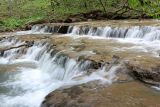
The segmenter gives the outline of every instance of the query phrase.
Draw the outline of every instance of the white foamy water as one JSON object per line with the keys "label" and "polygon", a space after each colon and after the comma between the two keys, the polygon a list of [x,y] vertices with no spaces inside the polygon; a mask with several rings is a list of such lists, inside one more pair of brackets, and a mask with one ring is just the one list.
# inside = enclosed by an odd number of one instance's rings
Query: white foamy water
{"label": "white foamy water", "polygon": [[[12,72],[7,72],[1,73],[1,77],[5,78],[5,81],[0,81],[0,107],[39,107],[42,102],[47,94],[52,91],[60,87],[68,85],[74,85],[83,83],[95,80],[101,80],[105,82],[106,83],[111,84],[112,81],[115,75],[116,70],[112,69],[107,73],[106,74],[105,69],[100,69],[96,72],[90,75],[86,76],[85,73],[86,73],[84,69],[91,63],[89,62],[85,62],[83,63],[77,62],[73,59],[71,59],[65,56],[59,52],[54,52],[54,50],[49,50],[47,53],[48,45],[49,44],[45,44],[37,43],[35,45],[27,50],[27,52],[22,55],[18,55],[23,53],[20,50],[15,49],[8,51],[4,52],[4,56],[0,57],[0,64],[6,64],[9,66],[7,67],[14,65],[21,65],[17,70],[16,66],[12,66],[14,67],[11,69],[16,69],[16,71]],[[82,78],[78,79],[79,80],[73,79],[82,76],[80,75],[84,76]],[[26,63],[27,64],[34,65],[34,67],[30,66],[26,66]],[[107,79],[103,76],[108,75]],[[19,57],[17,58],[17,54]],[[23,65],[24,63],[25,65],[24,67]],[[83,68],[83,70],[81,69],[79,68]],[[50,55],[52,54],[53,56]]]}
{"label": "white foamy water", "polygon": [[160,91],[160,86],[152,86],[152,88],[157,89],[155,90]]}
{"label": "white foamy water", "polygon": [[[143,40],[148,41],[160,40],[160,26],[154,26],[156,27],[148,26],[135,26],[127,28],[128,27],[119,28],[121,27],[112,27],[108,26],[104,27],[99,27],[81,26],[69,26],[68,29],[69,30],[65,33],[74,36],[80,36],[78,35],[84,36],[88,36],[97,37],[95,36],[106,38],[124,38],[139,39]],[[27,31],[21,31],[16,33],[17,35],[34,34],[43,34],[58,33],[62,33],[58,30],[55,28],[59,26],[55,26],[39,25],[38,25],[34,25],[31,30]]]}
{"label": "white foamy water", "polygon": [[31,30],[26,31],[22,31],[16,32],[16,35],[20,35],[33,34],[50,34],[52,33],[48,32],[48,27],[46,26],[42,26],[38,25],[40,26],[34,25],[36,26],[33,26]]}
{"label": "white foamy water", "polygon": [[116,28],[108,27],[84,27],[70,26],[68,32],[69,33],[65,36],[70,36],[74,38],[78,38],[87,37],[91,39],[103,39],[112,40],[116,42],[124,44],[126,43],[133,44],[133,47],[124,47],[120,49],[115,49],[118,51],[138,51],[152,54],[153,56],[158,57],[160,56],[160,28],[159,26],[155,27],[149,26],[140,27],[138,26],[127,28],[122,28],[114,27]]}
{"label": "white foamy water", "polygon": [[159,26],[155,27],[149,26],[143,26],[141,27],[137,26],[128,28],[110,27],[109,26],[103,27],[86,27],[70,26],[67,33],[73,35],[73,36],[80,35],[96,36],[108,38],[131,38],[140,39],[148,41],[160,40],[160,28]]}
{"label": "white foamy water", "polygon": [[18,46],[24,43],[22,42],[21,41],[16,39],[10,39],[12,38],[8,39],[4,39],[0,41],[0,48],[3,47],[16,46]]}
{"label": "white foamy water", "polygon": [[1,57],[3,58],[0,58],[0,64],[7,64],[9,61],[5,58]]}

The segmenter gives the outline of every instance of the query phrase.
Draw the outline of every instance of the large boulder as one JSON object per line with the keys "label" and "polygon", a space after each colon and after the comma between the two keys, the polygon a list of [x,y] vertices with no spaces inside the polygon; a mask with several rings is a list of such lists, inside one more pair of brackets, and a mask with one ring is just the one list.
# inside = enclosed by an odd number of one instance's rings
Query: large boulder
{"label": "large boulder", "polygon": [[110,86],[104,85],[98,85],[98,82],[97,82],[93,81],[95,82],[91,82],[84,84],[80,85],[71,87],[66,89],[59,89],[51,93],[46,97],[44,102],[42,103],[41,107],[118,107],[159,107],[160,105],[159,100],[160,94],[155,92],[149,88],[137,82],[132,81],[134,82],[120,83],[122,84],[117,83]]}

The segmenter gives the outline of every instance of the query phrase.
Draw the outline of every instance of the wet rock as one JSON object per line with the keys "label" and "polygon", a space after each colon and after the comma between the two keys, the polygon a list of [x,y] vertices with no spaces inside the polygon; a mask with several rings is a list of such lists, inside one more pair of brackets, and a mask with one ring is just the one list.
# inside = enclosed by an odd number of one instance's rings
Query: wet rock
{"label": "wet rock", "polygon": [[96,62],[92,60],[91,67],[93,69],[98,69],[102,67],[102,63],[100,62]]}
{"label": "wet rock", "polygon": [[112,67],[121,63],[120,58],[119,56],[113,55],[112,58],[113,59],[109,62],[107,62],[103,65],[106,65],[106,71],[109,71]]}
{"label": "wet rock", "polygon": [[128,69],[124,64],[120,64],[122,65],[118,68],[120,69],[117,69],[116,78],[116,82],[120,83],[124,83],[133,81],[134,80],[132,76],[128,75],[129,70]]}
{"label": "wet rock", "polygon": [[160,83],[160,66],[159,66],[152,68],[152,67],[148,69],[146,68],[142,68],[141,66],[137,66],[130,64],[127,65],[127,66],[130,71],[129,74],[136,79],[141,81],[142,82],[143,82],[150,85],[159,85]]}
{"label": "wet rock", "polygon": [[145,107],[160,106],[159,101],[160,94],[158,94],[152,91],[150,88],[146,87],[139,83],[135,82],[131,82],[118,84],[114,84],[110,86],[97,84],[99,83],[97,82],[90,82],[88,83],[76,86],[70,87],[63,89],[59,89],[51,93],[46,97],[41,106],[42,107],[117,107],[117,105],[120,107],[140,107],[144,106]]}
{"label": "wet rock", "polygon": [[32,25],[26,25],[24,29],[27,30],[31,30],[32,29]]}
{"label": "wet rock", "polygon": [[28,47],[32,47],[34,45],[34,41],[25,41],[25,42],[27,46]]}
{"label": "wet rock", "polygon": [[[58,91],[57,89],[55,94],[55,92],[50,94],[45,98],[49,100],[44,101],[42,105],[40,106],[43,107],[53,107],[51,106],[56,107],[92,107],[88,104],[83,102],[85,102],[85,99],[80,98],[80,97],[84,92],[85,94],[85,89],[90,88],[90,89],[94,88],[98,86],[99,81],[93,81],[95,82],[90,82],[86,84],[88,85],[84,84],[77,86],[71,86],[71,89],[70,87],[60,88]],[[54,96],[55,98],[52,97]]]}
{"label": "wet rock", "polygon": [[4,55],[4,51],[2,50],[0,50],[0,56],[3,56]]}
{"label": "wet rock", "polygon": [[73,16],[69,16],[64,22],[65,23],[71,23],[83,21],[87,21],[87,19],[83,17],[75,16],[77,17]]}
{"label": "wet rock", "polygon": [[87,57],[83,56],[79,56],[77,61],[80,61],[82,64],[85,63],[86,60],[88,64],[88,67],[87,67],[90,72],[90,70],[91,68],[91,71],[94,70],[98,69],[103,67],[104,63],[103,61],[97,62],[93,60],[89,60]]}
{"label": "wet rock", "polygon": [[65,34],[67,33],[69,26],[61,26],[58,31],[58,33]]}
{"label": "wet rock", "polygon": [[86,46],[82,43],[83,44],[79,43],[75,43],[77,44],[73,44],[69,45],[73,48],[73,50],[77,52],[82,51],[85,47]]}
{"label": "wet rock", "polygon": [[51,56],[53,57],[57,54],[56,53],[60,52],[59,51],[55,49],[51,52]]}

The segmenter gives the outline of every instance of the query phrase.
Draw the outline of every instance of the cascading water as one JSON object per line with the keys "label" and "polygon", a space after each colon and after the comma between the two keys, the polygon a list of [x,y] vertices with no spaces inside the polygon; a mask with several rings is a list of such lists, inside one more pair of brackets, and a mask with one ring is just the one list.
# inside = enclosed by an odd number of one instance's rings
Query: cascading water
{"label": "cascading water", "polygon": [[[93,38],[100,39],[111,39],[117,41],[121,43],[131,43],[135,45],[131,48],[129,49],[135,49],[143,51],[144,49],[144,52],[152,53],[155,56],[159,57],[160,55],[160,28],[159,26],[155,27],[149,26],[136,26],[128,28],[119,27],[115,27],[115,28],[107,26],[105,27],[99,27],[77,26],[70,26],[67,33],[69,36],[76,37],[89,37],[95,39]],[[128,48],[124,49],[124,48],[119,51],[125,50]]]}
{"label": "cascading water", "polygon": [[[72,26],[68,26],[68,31],[67,29],[66,35],[69,36],[76,38],[83,37],[87,37],[95,39],[111,39],[117,41],[121,43],[130,43],[134,44],[134,46],[129,48],[125,47],[120,49],[119,48],[114,51],[134,50],[148,53],[149,53],[155,57],[160,57],[160,26],[140,26],[122,27],[112,27],[108,26],[104,27],[93,27],[86,25],[88,26],[74,26],[70,25]],[[62,33],[57,30],[61,28],[61,26],[54,26],[37,25],[33,26],[33,27],[31,31],[29,31],[29,32],[34,34],[35,32],[42,33]],[[22,33],[24,33],[23,31]]]}
{"label": "cascading water", "polygon": [[[112,27],[108,26],[104,27],[99,27],[81,26],[68,26],[68,32],[67,30],[66,34],[70,34],[74,36],[79,35],[95,36],[109,38],[125,38],[140,39],[149,41],[160,40],[160,27],[158,26],[153,27],[151,26],[136,26],[127,28],[123,27]],[[31,30],[27,31],[23,31],[15,33],[18,35],[31,34],[43,34],[58,33],[62,33],[58,30],[63,27],[61,26],[56,26],[38,25],[34,25]]]}
{"label": "cascading water", "polygon": [[[160,27],[158,26],[153,27],[151,26],[136,26],[127,28],[123,27],[108,27],[110,26],[103,27],[99,27],[81,26],[68,26],[68,32],[67,30],[66,34],[71,34],[73,36],[80,35],[95,36],[109,38],[117,38],[140,39],[148,41],[160,40]],[[56,26],[38,25],[34,25],[31,30],[27,31],[23,31],[15,33],[18,35],[31,34],[43,34],[58,33],[62,33],[58,30],[63,27],[61,26]]]}
{"label": "cascading water", "polygon": [[[110,84],[114,81],[115,77],[115,73],[119,66],[115,66],[111,68],[109,72],[105,72],[105,67],[96,71],[90,75],[85,75],[85,74],[91,63],[90,61],[83,61],[79,62],[73,59],[68,57],[61,52],[50,48],[49,44],[36,42],[32,47],[28,48],[21,48],[13,49],[6,51],[2,54],[1,53],[0,62],[0,107],[39,107],[45,96],[50,92],[60,87],[67,85],[74,85],[84,83],[90,81],[97,80],[101,80]],[[124,42],[136,44],[132,47],[126,48],[122,48],[114,51],[119,51],[136,49],[142,51],[153,54],[159,57],[160,53],[160,26],[154,27],[149,26],[141,27],[137,26],[128,28],[121,28],[115,27],[115,28],[107,26],[108,27],[100,27],[78,26],[69,26],[66,34],[72,37],[83,37],[81,36],[95,38],[99,37],[103,39],[113,39],[119,42],[126,43]],[[34,25],[30,31],[17,32],[16,35],[37,34],[41,34],[60,33],[57,27],[50,27],[42,25]],[[25,43],[16,39],[10,38],[12,39],[2,39],[0,42],[0,48],[5,48],[11,46],[18,46]],[[153,88],[159,89],[159,87],[155,87]]]}
{"label": "cascading water", "polygon": [[[84,77],[78,80],[74,79],[80,75],[81,75],[85,74],[91,62],[89,61],[77,62],[77,61],[66,56],[62,53],[50,48],[49,44],[45,43],[40,43],[36,42],[32,47],[28,48],[22,48],[12,49],[4,52],[0,58],[0,68],[1,66],[0,73],[0,107],[39,107],[45,96],[50,92],[62,86],[69,85],[81,84],[82,83],[95,80],[102,80],[110,84],[114,78],[117,67],[117,66],[112,68],[108,73],[105,72],[105,68],[97,70],[98,71],[88,76],[85,75]],[[16,46],[23,43],[24,42],[12,39],[11,42],[7,38],[5,41],[5,39],[0,42],[0,44],[3,48],[3,44],[7,44],[7,46],[15,45]],[[104,78],[105,75],[108,75],[109,78]],[[4,69],[6,65],[7,69]]]}
{"label": "cascading water", "polygon": [[[159,57],[160,55],[160,27],[158,26],[140,26],[124,27],[112,27],[108,26],[104,27],[100,27],[82,26],[78,26],[74,25],[76,26],[68,26],[66,33],[64,31],[63,34],[65,33],[67,35],[66,36],[70,36],[74,38],[85,37],[87,37],[95,39],[111,39],[117,41],[121,43],[131,43],[135,45],[132,49],[136,49],[136,47],[138,51],[140,49],[146,52],[150,53],[157,57]],[[61,33],[60,31],[61,27],[63,30],[63,26],[58,26],[38,25],[34,25],[30,31],[19,32],[16,34],[33,34],[40,33],[44,34],[51,33]],[[123,49],[120,50],[128,50],[123,48]]]}
{"label": "cascading water", "polygon": [[135,38],[142,39],[150,41],[156,40],[160,40],[160,28],[159,26],[155,27],[148,26],[142,27],[137,26],[128,28],[119,28],[117,27],[113,28],[108,26],[106,27],[82,27],[74,26],[70,26],[68,30],[68,34],[69,33],[73,35],[80,35],[97,36],[109,38]]}
{"label": "cascading water", "polygon": [[[40,25],[36,25],[32,26],[31,30],[26,31],[22,31],[16,32],[16,35],[20,35],[33,34],[50,34],[50,32],[54,32],[54,28],[49,28],[48,26]],[[49,30],[50,30],[50,31],[49,32]]]}

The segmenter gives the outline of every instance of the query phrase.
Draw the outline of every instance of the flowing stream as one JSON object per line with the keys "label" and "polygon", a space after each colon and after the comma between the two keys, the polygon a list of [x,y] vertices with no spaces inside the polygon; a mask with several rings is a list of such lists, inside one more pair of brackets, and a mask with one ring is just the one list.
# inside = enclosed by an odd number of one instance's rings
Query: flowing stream
{"label": "flowing stream", "polygon": [[[101,80],[106,83],[111,84],[114,77],[114,71],[115,73],[117,67],[114,68],[110,71],[106,73],[104,69],[104,68],[99,69],[98,71],[89,76],[85,75],[80,79],[76,80],[72,79],[75,78],[86,73],[86,71],[91,62],[88,61],[78,62],[75,60],[63,55],[62,53],[49,48],[49,44],[45,43],[38,43],[38,42],[28,49],[14,49],[6,51],[3,54],[0,58],[0,107],[39,107],[45,96],[50,92],[60,87],[68,85],[72,85],[79,84],[95,80]],[[22,41],[5,39],[0,42],[0,46],[3,47],[12,45],[17,46],[23,43]],[[104,78],[105,74],[109,76],[109,78]]]}
{"label": "flowing stream", "polygon": [[[151,53],[155,56],[159,57],[160,55],[160,26],[140,26],[122,27],[112,27],[108,26],[104,27],[100,27],[82,26],[68,26],[68,28],[63,36],[70,36],[74,38],[85,37],[87,37],[93,39],[111,39],[117,41],[121,43],[131,43],[135,45],[130,49],[132,49],[141,50],[145,52]],[[27,31],[23,31],[15,33],[18,35],[33,34],[40,34],[38,33],[44,34],[61,33],[59,29],[63,28],[60,26],[54,26],[38,25],[34,25],[31,30]],[[122,50],[124,49],[119,49]]]}
{"label": "flowing stream", "polygon": [[[101,80],[107,84],[111,84],[114,79],[116,70],[119,66],[114,66],[107,72],[105,71],[105,67],[100,68],[95,72],[90,75],[84,75],[89,67],[91,62],[87,61],[77,61],[64,55],[62,51],[58,52],[55,50],[50,48],[49,44],[36,42],[32,47],[28,48],[22,48],[14,49],[6,51],[1,55],[0,60],[0,107],[39,107],[42,102],[47,94],[54,90],[64,86],[85,83],[91,81],[97,80]],[[100,27],[95,28],[93,27],[86,27],[70,26],[67,31],[65,36],[70,36],[75,37],[82,36],[94,38],[103,37],[101,38],[113,39],[113,38],[121,42],[131,42],[136,44],[140,44],[147,52],[151,51],[155,57],[159,57],[160,51],[160,27],[149,27],[151,26],[143,27],[122,28]],[[49,34],[55,32],[54,28],[49,28],[46,26],[33,26],[32,30],[28,31],[23,31],[15,33],[18,35],[33,34]],[[0,41],[0,47],[2,48],[8,46],[17,46],[24,43],[23,42],[15,39],[5,39]],[[82,77],[79,79],[74,79],[77,77]],[[106,74],[108,78],[105,78]]]}

